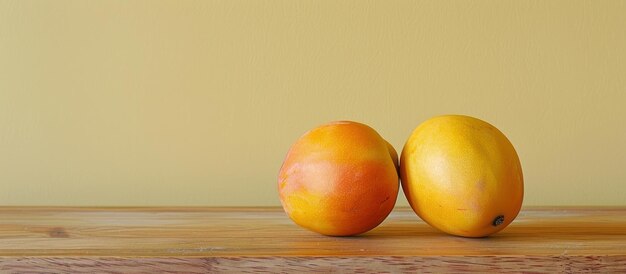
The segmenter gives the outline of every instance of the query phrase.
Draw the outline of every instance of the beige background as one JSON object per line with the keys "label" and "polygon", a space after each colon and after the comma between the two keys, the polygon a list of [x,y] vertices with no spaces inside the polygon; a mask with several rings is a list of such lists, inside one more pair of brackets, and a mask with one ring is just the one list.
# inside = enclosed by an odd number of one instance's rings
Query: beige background
{"label": "beige background", "polygon": [[[487,120],[507,134],[519,152],[526,175],[525,205],[625,205],[626,197],[626,1],[160,1],[0,1],[0,205],[277,205],[276,176],[283,158],[292,142],[308,129],[331,120],[350,119],[372,125],[399,150],[414,127],[432,115],[452,113],[467,114]],[[408,204],[400,193],[399,205]]]}

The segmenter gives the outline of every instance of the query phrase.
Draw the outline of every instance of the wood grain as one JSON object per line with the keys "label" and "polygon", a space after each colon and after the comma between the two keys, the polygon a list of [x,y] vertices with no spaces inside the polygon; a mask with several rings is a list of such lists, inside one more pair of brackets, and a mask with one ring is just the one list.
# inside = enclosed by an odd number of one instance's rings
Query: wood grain
{"label": "wood grain", "polygon": [[517,219],[504,231],[486,238],[474,239],[455,237],[440,233],[424,223],[409,209],[396,209],[383,224],[368,233],[355,237],[329,237],[316,234],[298,227],[278,208],[74,208],[0,207],[0,273],[67,273],[92,273],[96,272],[127,273],[181,272],[190,273],[225,272],[292,272],[409,272],[417,270],[421,272],[460,271],[535,272],[582,272],[605,273],[626,272],[626,207],[569,208],[525,208]]}

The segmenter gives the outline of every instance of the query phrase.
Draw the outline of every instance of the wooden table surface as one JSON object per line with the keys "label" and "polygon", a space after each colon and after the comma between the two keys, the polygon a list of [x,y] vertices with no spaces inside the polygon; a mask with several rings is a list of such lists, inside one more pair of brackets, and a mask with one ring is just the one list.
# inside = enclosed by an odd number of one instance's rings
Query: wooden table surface
{"label": "wooden table surface", "polygon": [[486,238],[474,239],[451,236],[439,232],[425,224],[409,209],[395,209],[385,222],[372,231],[356,237],[331,237],[315,234],[297,226],[278,208],[116,208],[0,207],[0,273],[48,273],[52,272],[93,273],[99,272],[134,273],[178,272],[191,273],[224,272],[398,272],[485,271],[561,272],[626,273],[626,207],[586,207],[525,208],[511,225],[501,232]]}

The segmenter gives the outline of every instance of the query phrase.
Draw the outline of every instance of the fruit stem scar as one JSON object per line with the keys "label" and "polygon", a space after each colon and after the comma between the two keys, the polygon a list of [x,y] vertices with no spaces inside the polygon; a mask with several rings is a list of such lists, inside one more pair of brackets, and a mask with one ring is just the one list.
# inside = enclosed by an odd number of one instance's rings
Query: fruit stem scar
{"label": "fruit stem scar", "polygon": [[492,224],[494,227],[499,225],[503,223],[504,221],[504,215],[500,215],[498,216],[493,220]]}

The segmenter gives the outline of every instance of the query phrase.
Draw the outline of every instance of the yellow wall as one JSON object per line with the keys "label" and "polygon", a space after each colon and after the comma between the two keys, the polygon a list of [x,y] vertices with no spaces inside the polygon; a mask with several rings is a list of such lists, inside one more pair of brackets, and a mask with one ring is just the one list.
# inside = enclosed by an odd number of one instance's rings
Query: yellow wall
{"label": "yellow wall", "polygon": [[[415,126],[430,116],[449,113],[469,114],[489,121],[508,135],[520,154],[526,178],[525,205],[626,205],[626,1],[262,1],[0,1],[0,205],[277,205],[276,176],[283,158],[292,142],[309,128],[332,120],[349,119],[369,124],[399,149]],[[398,204],[407,204],[401,193]]]}

